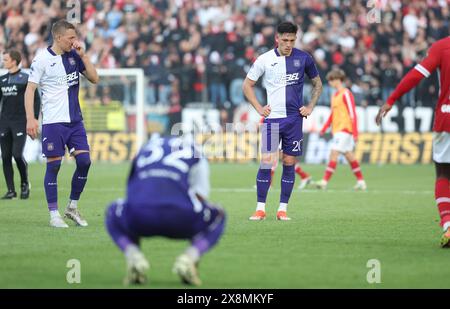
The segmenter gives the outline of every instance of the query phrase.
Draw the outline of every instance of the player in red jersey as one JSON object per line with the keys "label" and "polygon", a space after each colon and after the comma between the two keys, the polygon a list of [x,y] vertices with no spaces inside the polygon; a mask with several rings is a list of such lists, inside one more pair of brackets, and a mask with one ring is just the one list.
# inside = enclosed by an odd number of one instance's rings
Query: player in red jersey
{"label": "player in red jersey", "polygon": [[355,156],[354,151],[356,141],[358,137],[357,120],[355,102],[352,92],[344,86],[346,75],[344,71],[340,69],[333,69],[326,75],[330,86],[336,90],[331,99],[331,112],[327,121],[321,130],[320,135],[324,135],[330,125],[333,133],[333,139],[331,143],[331,149],[328,164],[323,177],[320,181],[316,182],[315,185],[318,189],[326,189],[329,181],[336,169],[338,160],[340,154],[344,155],[356,178],[357,182],[353,189],[358,190],[366,190],[367,186],[361,171],[359,163]]}
{"label": "player in red jersey", "polygon": [[384,105],[380,109],[376,118],[377,125],[380,125],[382,117],[386,115],[392,107],[392,105],[406,93],[417,85],[425,77],[429,77],[432,72],[438,70],[440,82],[440,95],[437,103],[435,107],[435,118],[433,128],[433,159],[435,163],[436,170],[435,197],[441,219],[440,223],[444,230],[441,240],[441,247],[450,247],[450,36],[436,42],[431,46],[425,59],[406,74]]}

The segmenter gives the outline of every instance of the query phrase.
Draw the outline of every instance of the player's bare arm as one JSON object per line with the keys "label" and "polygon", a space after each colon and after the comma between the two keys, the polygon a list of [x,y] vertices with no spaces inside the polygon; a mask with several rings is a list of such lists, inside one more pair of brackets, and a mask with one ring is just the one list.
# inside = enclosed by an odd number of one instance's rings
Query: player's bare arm
{"label": "player's bare arm", "polygon": [[312,112],[319,99],[322,92],[323,86],[321,80],[319,76],[314,77],[316,78],[311,79],[312,86],[313,86],[311,94],[311,99],[310,103],[306,106],[302,106],[299,110],[301,115],[305,117],[309,116]]}
{"label": "player's bare arm", "polygon": [[375,120],[376,120],[376,124],[379,126],[381,123],[382,118],[386,116],[387,113],[391,110],[392,106],[386,103],[385,104],[381,106]]}
{"label": "player's bare arm", "polygon": [[97,72],[94,66],[89,59],[88,55],[85,52],[80,42],[76,41],[75,41],[72,46],[75,50],[82,60],[85,66],[86,70],[82,72],[85,77],[92,83],[94,84],[98,83],[99,79],[98,73]]}
{"label": "player's bare arm", "polygon": [[264,106],[264,107],[258,102],[254,89],[253,89],[256,83],[256,81],[254,81],[248,78],[246,78],[243,83],[242,89],[245,96],[250,103],[260,115],[266,117],[270,115],[271,109],[269,105]]}
{"label": "player's bare arm", "polygon": [[33,139],[37,138],[38,132],[39,124],[37,120],[35,119],[34,114],[34,96],[38,85],[34,83],[30,82],[28,82],[27,87],[25,93],[25,106],[26,114],[27,128],[26,126],[27,134]]}
{"label": "player's bare arm", "polygon": [[[436,59],[439,59],[439,57],[432,54],[430,48],[429,54],[421,63],[417,65],[412,69],[405,75],[397,86],[394,91],[388,98],[386,102],[380,109],[377,115],[375,120],[378,126],[380,125],[382,119],[391,109],[394,103],[398,100],[405,94],[418,85],[423,78],[427,77],[436,69],[437,65]],[[428,69],[424,68],[425,65]]]}

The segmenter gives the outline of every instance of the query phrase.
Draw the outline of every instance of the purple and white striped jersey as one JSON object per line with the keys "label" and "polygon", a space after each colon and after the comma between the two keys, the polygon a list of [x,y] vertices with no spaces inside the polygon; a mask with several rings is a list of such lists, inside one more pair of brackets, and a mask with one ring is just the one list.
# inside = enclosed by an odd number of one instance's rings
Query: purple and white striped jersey
{"label": "purple and white striped jersey", "polygon": [[43,124],[60,123],[74,123],[82,120],[82,116],[78,98],[79,90],[79,74],[86,70],[83,62],[75,50],[60,55],[56,55],[49,46],[47,50],[38,54],[33,61],[30,70],[28,81],[39,85],[41,90]]}
{"label": "purple and white striped jersey", "polygon": [[300,118],[299,109],[303,104],[303,89],[305,74],[311,79],[318,75],[318,71],[310,54],[295,48],[293,49],[290,56],[282,56],[278,53],[277,49],[273,49],[261,55],[256,60],[246,76],[251,80],[256,81],[263,75],[263,85],[266,89],[268,103],[271,107],[271,114],[266,118],[284,118],[293,115],[298,115]]}

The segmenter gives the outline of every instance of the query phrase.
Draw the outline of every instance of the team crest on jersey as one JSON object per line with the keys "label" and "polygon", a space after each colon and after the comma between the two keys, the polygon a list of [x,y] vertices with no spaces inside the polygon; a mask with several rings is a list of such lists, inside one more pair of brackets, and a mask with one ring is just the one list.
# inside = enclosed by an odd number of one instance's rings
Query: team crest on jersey
{"label": "team crest on jersey", "polygon": [[300,67],[300,60],[298,59],[294,59],[293,62],[294,67]]}
{"label": "team crest on jersey", "polygon": [[70,65],[74,66],[76,63],[74,58],[72,57],[70,57],[68,58]]}
{"label": "team crest on jersey", "polygon": [[54,149],[54,144],[52,143],[48,143],[47,146],[47,150],[49,151],[53,151]]}

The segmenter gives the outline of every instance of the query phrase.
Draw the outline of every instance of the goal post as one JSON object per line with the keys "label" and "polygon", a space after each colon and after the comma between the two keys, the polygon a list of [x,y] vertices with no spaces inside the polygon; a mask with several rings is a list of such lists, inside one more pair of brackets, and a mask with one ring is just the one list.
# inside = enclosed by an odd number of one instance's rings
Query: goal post
{"label": "goal post", "polygon": [[80,90],[79,95],[80,105],[91,150],[91,156],[93,161],[121,162],[131,160],[143,144],[147,137],[146,117],[149,112],[145,105],[145,78],[143,68],[119,68],[117,69],[97,69],[99,76],[99,81],[96,85],[91,83],[83,77],[80,82]]}
{"label": "goal post", "polygon": [[[80,78],[79,100],[85,126],[94,160],[118,162],[130,160],[147,139],[148,132],[146,122],[147,114],[151,113],[151,109],[145,107],[145,78],[143,68],[119,68],[117,69],[97,69],[100,78],[98,84],[92,84],[85,77]],[[24,151],[24,155],[28,162],[42,161],[41,138],[32,140],[28,136]],[[0,69],[0,75],[6,74],[8,70]],[[29,69],[25,67],[24,72],[28,73]]]}
{"label": "goal post", "polygon": [[[145,120],[144,121],[145,115],[144,105],[145,103],[145,95],[144,91],[145,83],[144,71],[140,68],[121,68],[119,69],[97,69],[100,79],[99,83],[102,84],[102,77],[110,77],[114,78],[121,77],[126,77],[131,79],[132,83],[134,79],[135,87],[135,93],[134,97],[132,95],[132,102],[134,100],[126,109],[129,114],[135,113],[136,125],[136,145],[138,150],[142,145],[146,139]],[[83,81],[84,84],[89,83],[88,81]],[[92,85],[85,85],[88,87],[92,87]],[[131,85],[130,88],[134,88]]]}

